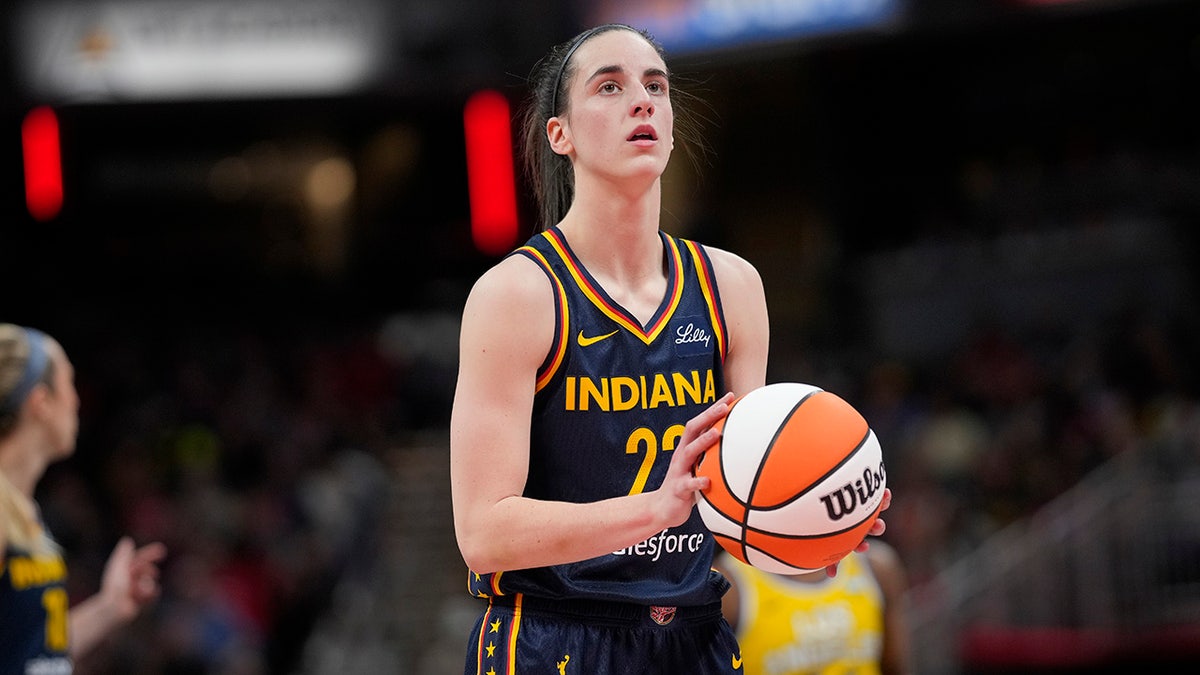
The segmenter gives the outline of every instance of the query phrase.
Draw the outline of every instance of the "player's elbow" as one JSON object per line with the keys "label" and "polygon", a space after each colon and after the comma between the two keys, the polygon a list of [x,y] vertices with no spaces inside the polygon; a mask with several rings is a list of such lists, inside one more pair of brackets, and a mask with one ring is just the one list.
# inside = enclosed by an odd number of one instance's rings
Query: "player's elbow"
{"label": "player's elbow", "polygon": [[511,498],[500,498],[494,501],[486,500],[465,501],[456,505],[454,522],[456,539],[460,553],[470,570],[479,574],[515,569],[526,554],[514,533],[523,529],[524,517],[519,513],[514,513]]}
{"label": "player's elbow", "polygon": [[490,545],[486,537],[466,536],[460,532],[457,537],[459,551],[465,563],[470,570],[478,574],[486,574],[495,572],[503,569],[494,546]]}
{"label": "player's elbow", "polygon": [[494,534],[490,534],[485,527],[473,526],[469,523],[457,522],[455,528],[456,540],[461,555],[465,563],[470,570],[479,574],[487,574],[505,569],[500,561],[501,554],[498,545],[498,539]]}

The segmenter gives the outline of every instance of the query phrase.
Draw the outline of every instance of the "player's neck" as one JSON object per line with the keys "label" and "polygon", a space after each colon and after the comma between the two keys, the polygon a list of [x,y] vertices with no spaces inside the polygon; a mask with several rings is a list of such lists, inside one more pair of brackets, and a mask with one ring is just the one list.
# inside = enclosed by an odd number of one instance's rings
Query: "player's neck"
{"label": "player's neck", "polygon": [[661,212],[661,194],[657,180],[649,189],[627,192],[610,189],[599,189],[591,185],[581,185],[569,210],[560,225],[577,254],[592,265],[646,266],[657,269],[661,254],[661,246],[658,231]]}
{"label": "player's neck", "polygon": [[593,275],[604,278],[617,285],[628,287],[638,285],[645,280],[662,278],[665,273],[663,265],[663,246],[657,227],[640,227],[625,221],[614,222],[610,225],[598,220],[586,224],[565,218],[561,228],[573,251],[581,262]]}
{"label": "player's neck", "polygon": [[17,491],[28,499],[32,499],[36,485],[45,470],[45,460],[37,453],[31,450],[28,444],[37,441],[19,430],[9,437],[0,449],[0,472],[4,477]]}
{"label": "player's neck", "polygon": [[627,179],[623,180],[599,177],[585,173],[577,174],[577,181],[571,207],[564,221],[574,220],[587,227],[599,226],[601,230],[615,234],[644,232],[658,229],[661,212],[661,180],[643,181]]}

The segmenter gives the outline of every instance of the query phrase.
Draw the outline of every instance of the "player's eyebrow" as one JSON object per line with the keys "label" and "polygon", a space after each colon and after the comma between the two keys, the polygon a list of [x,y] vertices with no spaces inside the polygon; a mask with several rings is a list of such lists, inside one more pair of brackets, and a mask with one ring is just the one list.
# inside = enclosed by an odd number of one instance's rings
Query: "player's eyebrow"
{"label": "player's eyebrow", "polygon": [[[600,67],[587,79],[587,84],[598,77],[609,74],[623,72],[624,70],[621,66],[613,64]],[[643,77],[661,77],[665,79],[669,79],[669,74],[661,68],[654,67],[644,70]]]}

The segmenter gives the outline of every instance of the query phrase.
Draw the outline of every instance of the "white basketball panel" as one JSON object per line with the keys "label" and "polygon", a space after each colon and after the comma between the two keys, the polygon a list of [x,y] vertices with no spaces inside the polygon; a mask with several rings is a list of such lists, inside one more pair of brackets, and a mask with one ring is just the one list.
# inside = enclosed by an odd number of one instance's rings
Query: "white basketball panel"
{"label": "white basketball panel", "polygon": [[726,420],[722,434],[721,469],[730,486],[731,492],[741,500],[747,502],[765,452],[778,429],[798,403],[806,396],[821,389],[811,385],[787,382],[767,385],[751,391],[735,404]]}

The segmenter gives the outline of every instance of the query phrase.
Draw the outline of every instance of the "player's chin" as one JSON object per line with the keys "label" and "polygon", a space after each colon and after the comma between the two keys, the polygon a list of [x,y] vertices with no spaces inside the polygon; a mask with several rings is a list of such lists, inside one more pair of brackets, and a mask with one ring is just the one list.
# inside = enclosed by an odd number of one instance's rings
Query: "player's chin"
{"label": "player's chin", "polygon": [[634,158],[629,169],[629,173],[633,176],[648,179],[652,179],[659,178],[667,167],[669,156],[656,152],[647,151],[641,153]]}

